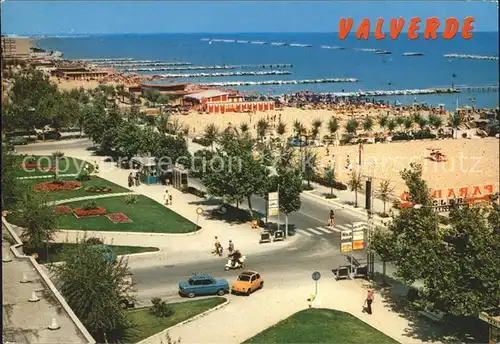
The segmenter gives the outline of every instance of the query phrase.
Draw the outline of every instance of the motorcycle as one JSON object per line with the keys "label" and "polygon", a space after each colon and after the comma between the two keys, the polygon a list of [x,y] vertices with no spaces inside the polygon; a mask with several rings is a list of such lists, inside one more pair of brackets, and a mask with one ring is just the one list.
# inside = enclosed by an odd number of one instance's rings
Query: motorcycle
{"label": "motorcycle", "polygon": [[232,262],[233,263],[232,259],[229,259],[227,264],[226,264],[224,269],[225,271],[229,271],[231,269],[238,269],[243,268],[245,267],[244,262],[246,258],[247,257],[243,256],[238,260],[237,260],[233,266]]}

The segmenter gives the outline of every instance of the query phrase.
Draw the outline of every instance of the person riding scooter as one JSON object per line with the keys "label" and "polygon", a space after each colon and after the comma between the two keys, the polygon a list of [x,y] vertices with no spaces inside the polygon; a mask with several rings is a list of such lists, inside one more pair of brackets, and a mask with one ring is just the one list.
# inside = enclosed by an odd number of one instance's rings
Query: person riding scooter
{"label": "person riding scooter", "polygon": [[242,256],[242,255],[239,250],[235,250],[234,253],[230,254],[230,257],[232,261],[232,267],[234,267],[235,266],[237,262],[241,264],[240,260]]}

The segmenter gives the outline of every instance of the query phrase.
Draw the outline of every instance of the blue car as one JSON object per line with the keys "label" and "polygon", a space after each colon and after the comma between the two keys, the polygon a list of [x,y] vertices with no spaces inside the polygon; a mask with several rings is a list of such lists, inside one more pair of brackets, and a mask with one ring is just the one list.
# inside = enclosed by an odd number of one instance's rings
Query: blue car
{"label": "blue car", "polygon": [[229,293],[230,289],[228,281],[224,279],[217,280],[211,276],[206,274],[193,274],[188,280],[179,282],[179,294],[182,296],[186,296],[192,298],[198,295],[217,295],[222,296]]}

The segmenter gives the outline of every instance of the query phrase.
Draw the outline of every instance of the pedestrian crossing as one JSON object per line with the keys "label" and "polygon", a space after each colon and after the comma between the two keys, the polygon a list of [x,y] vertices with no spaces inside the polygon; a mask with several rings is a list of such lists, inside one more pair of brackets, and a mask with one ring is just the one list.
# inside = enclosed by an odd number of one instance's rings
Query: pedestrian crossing
{"label": "pedestrian crossing", "polygon": [[298,228],[296,230],[296,234],[305,236],[310,237],[317,235],[327,235],[337,233],[339,233],[343,231],[351,230],[350,226],[336,224],[334,227],[326,226],[320,226],[312,228],[304,228],[306,229]]}

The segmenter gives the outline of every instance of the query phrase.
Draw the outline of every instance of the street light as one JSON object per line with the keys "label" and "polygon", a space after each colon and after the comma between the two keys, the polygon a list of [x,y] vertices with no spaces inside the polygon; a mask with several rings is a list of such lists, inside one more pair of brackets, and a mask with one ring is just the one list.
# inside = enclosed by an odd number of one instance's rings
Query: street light
{"label": "street light", "polygon": [[[280,201],[280,191],[279,178],[278,180],[277,190],[278,198],[278,204],[277,221],[278,231],[280,228],[280,211],[279,207]],[[269,172],[271,172],[267,175],[270,177],[276,176],[279,177],[279,175],[275,167],[268,167]],[[288,235],[288,225],[287,228],[285,230],[285,237],[289,236]]]}

